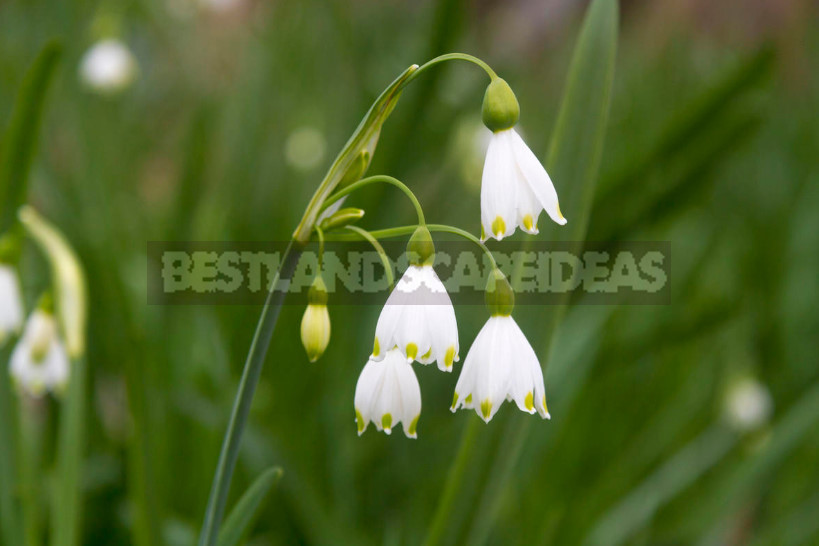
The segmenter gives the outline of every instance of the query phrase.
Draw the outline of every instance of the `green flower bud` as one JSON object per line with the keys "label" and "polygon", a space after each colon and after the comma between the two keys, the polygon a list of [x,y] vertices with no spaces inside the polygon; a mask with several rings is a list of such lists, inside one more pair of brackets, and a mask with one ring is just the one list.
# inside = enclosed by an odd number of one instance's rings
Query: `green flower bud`
{"label": "green flower bud", "polygon": [[407,246],[407,254],[410,264],[418,266],[427,265],[431,265],[434,263],[435,249],[431,234],[425,226],[419,226],[412,235]]}
{"label": "green flower bud", "polygon": [[499,269],[496,268],[490,273],[486,288],[485,297],[486,304],[489,309],[492,316],[507,316],[511,315],[515,301],[514,291],[505,276]]}
{"label": "green flower bud", "polygon": [[496,78],[489,85],[486,90],[483,101],[482,110],[482,117],[484,125],[494,132],[505,130],[514,127],[518,120],[520,115],[520,107],[514,93],[506,81],[501,78]]}
{"label": "green flower bud", "polygon": [[343,188],[361,179],[369,166],[371,157],[371,152],[364,148],[353,160],[339,183],[339,188]]}
{"label": "green flower bud", "polygon": [[326,287],[320,274],[314,281],[308,293],[308,305],[302,318],[300,330],[302,342],[310,362],[315,362],[323,355],[329,343],[331,330],[331,326],[328,309],[326,305],[327,299]]}
{"label": "green flower bud", "polygon": [[343,227],[354,223],[361,218],[362,218],[365,212],[364,210],[352,207],[348,207],[340,209],[322,221],[319,227],[324,231],[328,231],[332,229]]}

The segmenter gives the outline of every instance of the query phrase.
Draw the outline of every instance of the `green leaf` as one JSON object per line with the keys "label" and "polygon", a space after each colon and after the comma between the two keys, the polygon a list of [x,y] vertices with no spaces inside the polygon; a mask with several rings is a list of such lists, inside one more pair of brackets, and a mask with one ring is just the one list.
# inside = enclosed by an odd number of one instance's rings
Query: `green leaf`
{"label": "green leaf", "polygon": [[281,478],[283,471],[278,467],[273,467],[261,474],[240,499],[225,521],[218,538],[217,546],[232,546],[238,544],[242,536],[246,531],[265,497],[269,491]]}
{"label": "green leaf", "polygon": [[[5,368],[0,371],[0,447],[0,504],[0,544],[23,544],[23,533],[20,506],[15,494],[18,483],[17,462],[18,423],[17,410],[8,374]],[[0,345],[0,363],[5,364],[10,360],[13,343],[8,343],[4,346]]]}
{"label": "green leaf", "polygon": [[9,125],[4,136],[2,154],[0,158],[0,233],[6,232],[15,222],[17,209],[25,202],[28,177],[36,145],[44,103],[48,87],[61,54],[61,46],[56,42],[50,42],[41,51],[28,71],[19,90]]}

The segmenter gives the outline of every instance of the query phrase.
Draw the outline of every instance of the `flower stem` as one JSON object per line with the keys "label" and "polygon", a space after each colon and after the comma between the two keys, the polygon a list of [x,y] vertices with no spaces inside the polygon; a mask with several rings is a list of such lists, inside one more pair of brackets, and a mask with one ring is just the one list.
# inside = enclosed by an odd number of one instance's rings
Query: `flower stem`
{"label": "flower stem", "polygon": [[324,210],[337,201],[357,190],[375,183],[385,183],[393,185],[403,191],[412,202],[417,214],[419,225],[425,225],[425,219],[423,211],[419,201],[409,187],[396,178],[385,175],[377,175],[364,178],[346,187],[329,197],[323,204],[321,210]]}
{"label": "flower stem", "polygon": [[367,231],[357,226],[349,225],[345,227],[350,231],[355,232],[370,243],[378,253],[384,267],[390,289],[392,290],[394,283],[394,278],[392,268],[392,266],[388,257],[382,246],[375,237],[374,237]]}
{"label": "flower stem", "polygon": [[205,516],[199,540],[199,546],[213,546],[216,542],[224,511],[232,475],[238,455],[240,441],[247,419],[255,390],[285,295],[285,291],[281,289],[284,280],[288,279],[294,270],[301,252],[302,246],[292,242],[283,253],[281,267],[272,283],[251,344],[224,439],[212,485]]}
{"label": "flower stem", "polygon": [[402,87],[407,85],[425,70],[440,63],[453,60],[461,60],[473,63],[481,67],[487,74],[491,80],[495,80],[498,76],[490,66],[479,58],[463,53],[449,53],[434,58],[422,65],[416,70],[403,82]]}

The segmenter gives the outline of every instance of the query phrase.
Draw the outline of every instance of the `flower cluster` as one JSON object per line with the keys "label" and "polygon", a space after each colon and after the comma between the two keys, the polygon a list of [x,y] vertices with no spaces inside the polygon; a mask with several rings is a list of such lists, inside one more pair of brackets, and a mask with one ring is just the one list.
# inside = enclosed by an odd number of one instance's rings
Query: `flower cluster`
{"label": "flower cluster", "polygon": [[[514,291],[483,244],[489,237],[500,241],[520,228],[527,233],[536,235],[538,217],[543,209],[556,224],[565,225],[554,186],[544,168],[514,129],[519,117],[519,104],[505,80],[493,75],[483,101],[483,122],[492,133],[484,165],[481,193],[481,238],[463,233],[488,253],[493,266],[487,283],[486,302],[491,315],[469,350],[456,385],[451,410],[472,409],[486,422],[490,421],[505,400],[514,401],[520,410],[548,419],[543,373],[535,352],[511,315],[514,307]],[[421,408],[421,391],[411,363],[426,365],[435,362],[441,371],[450,372],[460,359],[460,345],[455,313],[451,300],[434,269],[435,251],[430,231],[417,202],[406,187],[392,179],[384,180],[399,186],[410,195],[419,211],[419,223],[407,245],[408,267],[386,301],[376,325],[372,352],[358,379],[354,401],[357,430],[360,436],[372,421],[378,430],[390,434],[394,426],[401,422],[406,437],[416,438]],[[310,360],[315,361],[326,348],[330,330],[325,296],[318,302],[312,297],[302,321],[302,339]]]}

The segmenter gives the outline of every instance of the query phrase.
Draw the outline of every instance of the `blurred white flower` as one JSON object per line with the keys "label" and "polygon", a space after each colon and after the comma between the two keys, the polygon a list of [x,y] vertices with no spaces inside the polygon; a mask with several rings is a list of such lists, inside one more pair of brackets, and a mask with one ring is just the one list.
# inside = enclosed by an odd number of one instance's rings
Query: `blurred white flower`
{"label": "blurred white flower", "polygon": [[128,87],[135,79],[137,68],[136,60],[126,45],[116,39],[106,39],[96,43],[85,53],[81,61],[79,70],[82,82],[91,89],[104,94],[113,94],[121,91]]}
{"label": "blurred white flower", "polygon": [[492,238],[499,240],[514,233],[517,226],[526,232],[532,234],[538,233],[537,223],[540,212],[545,209],[547,213],[557,224],[564,225],[567,221],[560,211],[557,194],[553,184],[545,169],[520,136],[513,128],[496,131],[492,134],[487,153],[482,177],[481,198],[481,239]]}
{"label": "blurred white flower", "polygon": [[38,308],[29,317],[22,336],[12,354],[10,362],[10,373],[19,387],[24,391],[35,397],[41,396],[47,391],[58,392],[66,385],[69,373],[69,361],[65,348],[58,335],[56,322],[53,315]]}
{"label": "blurred white flower", "polygon": [[443,371],[451,371],[453,362],[459,360],[459,345],[456,318],[450,297],[431,265],[410,265],[384,305],[377,324],[372,359],[379,360],[384,358],[384,351],[389,351],[395,348],[410,362],[414,360],[426,365],[436,360],[439,369]]}
{"label": "blurred white flower", "polygon": [[288,164],[295,169],[302,171],[309,171],[319,166],[324,157],[326,145],[325,137],[319,130],[308,126],[304,126],[293,131],[287,138],[285,145],[285,156]]}
{"label": "blurred white flower", "polygon": [[10,265],[0,263],[0,346],[4,343],[8,336],[19,331],[22,325],[23,319],[23,307],[20,287],[16,272]]}
{"label": "blurred white flower", "polygon": [[490,421],[504,400],[514,401],[520,410],[533,414],[537,411],[543,419],[550,419],[546,404],[544,381],[542,371],[536,355],[522,331],[511,316],[496,314],[489,319],[479,333],[468,353],[456,387],[451,409],[454,413],[459,408],[474,409],[485,422]]}
{"label": "blurred white flower", "polygon": [[242,4],[242,0],[199,0],[200,5],[204,8],[215,13],[225,13],[235,9]]}
{"label": "blurred white flower", "polygon": [[746,432],[756,429],[765,424],[771,416],[773,405],[769,391],[764,384],[751,377],[746,377],[732,383],[727,390],[725,402],[725,414],[728,421],[737,431]]}
{"label": "blurred white flower", "polygon": [[390,434],[393,428],[400,422],[407,437],[417,438],[416,429],[421,410],[421,396],[419,384],[411,365],[400,351],[391,349],[381,361],[370,359],[362,370],[357,383],[354,400],[357,428],[359,436],[365,431],[371,420],[378,430]]}

